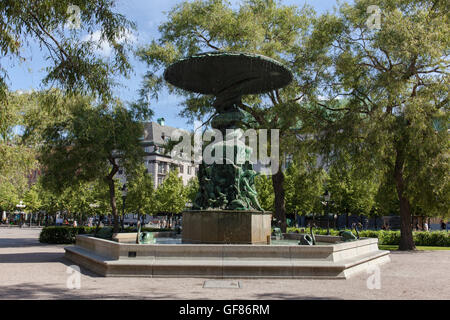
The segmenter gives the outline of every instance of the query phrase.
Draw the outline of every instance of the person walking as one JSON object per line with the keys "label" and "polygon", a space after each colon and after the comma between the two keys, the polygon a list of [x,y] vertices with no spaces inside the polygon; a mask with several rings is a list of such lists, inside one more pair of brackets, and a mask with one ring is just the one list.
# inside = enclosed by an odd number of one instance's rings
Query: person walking
{"label": "person walking", "polygon": [[446,224],[443,219],[440,221],[441,225],[441,230],[446,230]]}
{"label": "person walking", "polygon": [[424,231],[428,231],[429,230],[427,222],[425,222],[424,225]]}

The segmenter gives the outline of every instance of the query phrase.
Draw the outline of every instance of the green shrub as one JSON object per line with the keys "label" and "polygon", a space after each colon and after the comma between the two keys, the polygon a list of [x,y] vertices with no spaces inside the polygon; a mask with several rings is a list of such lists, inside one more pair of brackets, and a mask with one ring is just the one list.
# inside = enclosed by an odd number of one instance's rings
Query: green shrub
{"label": "green shrub", "polygon": [[[442,231],[434,231],[432,232],[421,231],[417,232],[413,232],[413,238],[416,246],[441,246],[450,247],[450,232]],[[378,238],[378,243],[384,245],[398,245],[400,240],[400,231],[370,230],[363,230],[359,232],[360,237],[371,238]],[[291,227],[287,228],[287,233],[299,231],[298,232],[302,229],[304,229],[306,233],[309,233],[309,228],[302,228]],[[327,229],[313,228],[314,233],[318,235],[327,235]],[[330,235],[336,236],[340,234],[338,230],[330,229]],[[354,230],[352,232],[356,234]]]}
{"label": "green shrub", "polygon": [[421,246],[439,246],[450,247],[450,234],[446,231],[442,231],[424,232],[420,231],[422,232],[414,232],[413,235],[414,240],[416,245]]}
{"label": "green shrub", "polygon": [[39,238],[40,243],[57,244],[68,244],[75,243],[76,235],[79,234],[85,234],[93,232],[94,228],[92,227],[86,227],[82,226],[78,227],[60,226],[50,226],[42,229]]}
{"label": "green shrub", "polygon": [[103,227],[99,229],[96,235],[96,237],[104,239],[112,239],[113,231],[113,227]]}
{"label": "green shrub", "polygon": [[[39,238],[40,243],[57,244],[70,244],[75,243],[76,235],[81,234],[94,234],[97,227],[78,226],[80,227],[62,226],[50,226],[42,229]],[[98,238],[108,239],[112,239],[113,229],[112,227],[100,227],[97,233]],[[145,232],[172,231],[174,230],[169,229],[144,228],[140,231]],[[124,230],[124,232],[137,232],[136,228],[129,227]]]}

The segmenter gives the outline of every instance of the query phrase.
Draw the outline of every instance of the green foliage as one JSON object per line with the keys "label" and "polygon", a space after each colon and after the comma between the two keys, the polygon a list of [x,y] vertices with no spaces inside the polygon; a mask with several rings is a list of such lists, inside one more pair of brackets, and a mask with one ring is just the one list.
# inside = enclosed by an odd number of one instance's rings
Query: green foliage
{"label": "green foliage", "polygon": [[[18,0],[3,0],[0,4],[0,25],[8,27],[0,29],[0,57],[8,57],[18,62],[27,60],[23,53],[29,43],[37,42],[43,50],[43,58],[50,63],[44,80],[44,84],[58,85],[68,92],[94,93],[104,97],[110,97],[114,76],[120,74],[127,75],[130,67],[128,59],[129,41],[125,35],[135,29],[135,25],[129,21],[122,15],[113,11],[116,0],[46,0],[38,1]],[[102,41],[110,45],[112,49],[111,59],[105,59],[96,54],[96,49],[101,45],[94,38],[86,39],[83,35],[94,33],[94,30],[98,32]],[[71,17],[69,5],[77,5],[80,9],[80,29],[69,30],[66,25]],[[8,72],[0,66],[0,102],[3,98],[7,87],[5,80],[8,76]]]}
{"label": "green foliage", "polygon": [[29,188],[28,181],[28,175],[31,174],[33,169],[37,169],[38,165],[36,159],[36,151],[31,144],[25,143],[17,132],[20,127],[24,125],[24,113],[26,112],[29,101],[28,96],[15,93],[7,93],[4,97],[0,97],[0,182],[3,186],[0,186],[0,207],[6,210],[12,210],[17,203],[16,200],[22,200]]}
{"label": "green foliage", "polygon": [[[415,245],[420,246],[437,246],[450,247],[450,233],[445,231],[436,231],[430,232],[420,231],[418,232],[413,232],[413,237]],[[400,241],[400,231],[370,230],[362,230],[358,232],[361,238],[378,238],[378,244],[383,245],[398,245]],[[291,227],[287,229],[287,233],[294,232],[299,232],[303,229],[309,234],[309,228],[302,228]],[[314,233],[318,235],[327,235],[327,229],[313,228]],[[335,236],[339,236],[339,230],[330,229],[330,235]],[[356,235],[355,231],[353,229],[352,232]]]}
{"label": "green foliage", "polygon": [[151,215],[155,213],[157,209],[156,205],[155,196],[153,177],[147,173],[147,170],[144,165],[140,165],[129,175],[129,179],[127,182],[127,190],[128,188],[126,203],[126,210],[129,212],[135,212],[139,214],[149,214]]}
{"label": "green foliage", "polygon": [[198,178],[196,177],[194,177],[189,180],[187,185],[185,188],[186,196],[189,202],[194,203],[196,197],[199,190],[199,185]]}
{"label": "green foliage", "polygon": [[122,197],[116,197],[118,186],[114,178],[120,167],[124,168],[126,172],[132,172],[143,160],[143,151],[139,140],[142,135],[143,125],[135,120],[131,111],[127,110],[119,101],[115,101],[109,108],[104,105],[93,105],[93,98],[76,96],[66,99],[67,105],[70,111],[70,115],[68,119],[55,122],[45,128],[43,135],[43,144],[40,151],[40,160],[44,167],[43,172],[43,180],[44,186],[53,192],[59,193],[68,188],[81,183],[92,182],[100,183],[102,181],[108,185],[109,193],[109,200],[112,215],[115,219],[115,228],[118,229],[117,208],[117,203]]}
{"label": "green foliage", "polygon": [[321,198],[324,193],[324,184],[326,177],[325,171],[319,167],[315,167],[313,162],[309,162],[307,161],[301,162],[297,160],[290,164],[285,173],[285,189],[286,209],[288,213],[300,214],[301,215],[322,212],[323,206],[321,203]]}
{"label": "green foliage", "polygon": [[274,194],[272,181],[268,176],[264,175],[260,175],[255,177],[255,185],[258,195],[258,200],[262,208],[266,211],[273,211],[274,209]]}
{"label": "green foliage", "polygon": [[18,194],[19,194],[12,183],[6,181],[2,181],[2,183],[0,183],[0,209],[6,211],[11,211],[15,210],[15,206],[19,203],[19,199]]}
{"label": "green foliage", "polygon": [[178,169],[174,170],[171,170],[166,178],[163,182],[156,190],[156,206],[158,212],[179,213],[184,210],[189,199],[188,199],[185,188],[183,184],[182,178],[178,176]]}
{"label": "green foliage", "polygon": [[76,235],[81,234],[86,234],[94,232],[96,228],[90,227],[62,227],[50,226],[42,229],[39,238],[40,243],[59,244],[68,244],[75,243]]}
{"label": "green foliage", "polygon": [[107,178],[112,179],[120,166],[129,171],[142,160],[142,149],[139,143],[139,138],[142,134],[142,124],[135,122],[130,113],[118,102],[111,106],[111,109],[106,109],[100,106],[93,106],[91,99],[86,97],[74,97],[65,102],[70,105],[71,111],[70,118],[64,121],[56,122],[46,128],[43,137],[45,143],[40,150],[40,160],[44,166],[44,184],[48,187],[52,187],[57,191],[78,181],[94,181]]}
{"label": "green foliage", "polygon": [[24,203],[26,206],[26,211],[31,213],[39,211],[42,206],[41,200],[39,196],[39,191],[38,189],[40,185],[38,184],[34,184],[25,194],[24,199]]}
{"label": "green foliage", "polygon": [[96,237],[104,239],[108,239],[111,240],[112,238],[113,232],[113,228],[111,227],[103,227],[98,230],[96,234]]}
{"label": "green foliage", "polygon": [[[403,223],[401,249],[413,249],[412,234],[408,227],[414,206],[431,215],[449,215],[450,188],[449,181],[450,163],[448,156],[450,140],[445,126],[436,126],[436,122],[443,124],[449,122],[448,101],[450,24],[447,5],[443,2],[406,0],[361,0],[352,5],[343,3],[335,15],[327,14],[319,18],[315,24],[313,33],[306,46],[316,48],[326,54],[321,67],[330,71],[322,86],[322,100],[316,97],[309,124],[320,137],[326,154],[338,159],[343,149],[357,164],[357,170],[371,169],[392,176],[384,182],[393,184],[397,194],[400,214]],[[370,5],[377,5],[382,13],[381,30],[371,29],[365,24],[369,17],[367,9]]]}
{"label": "green foliage", "polygon": [[[61,226],[50,226],[42,229],[39,238],[40,243],[57,244],[70,244],[75,243],[76,235],[81,234],[87,234],[94,235],[97,227],[91,227],[81,226],[77,227]],[[113,228],[109,227],[101,227],[98,231],[96,236],[100,238],[112,240]],[[157,232],[172,231],[174,230],[168,229],[146,228],[142,228],[141,231],[144,232]],[[125,228],[124,232],[137,232],[136,228]]]}
{"label": "green foliage", "polygon": [[369,215],[374,212],[375,201],[375,197],[380,186],[380,179],[375,170],[368,171],[360,169],[361,164],[351,159],[348,154],[341,154],[339,160],[333,163],[329,170],[329,179],[327,183],[327,188],[331,195],[331,203],[332,211],[357,215]]}

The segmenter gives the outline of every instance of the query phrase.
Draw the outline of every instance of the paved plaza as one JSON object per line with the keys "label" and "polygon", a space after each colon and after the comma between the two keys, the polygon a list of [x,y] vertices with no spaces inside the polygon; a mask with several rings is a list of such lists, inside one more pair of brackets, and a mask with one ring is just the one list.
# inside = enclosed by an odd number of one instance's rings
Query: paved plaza
{"label": "paved plaza", "polygon": [[43,245],[38,242],[39,229],[0,228],[0,299],[248,299],[252,300],[265,299],[450,299],[450,284],[448,274],[450,263],[450,251],[391,252],[391,263],[381,266],[381,289],[369,289],[367,285],[369,274],[362,273],[347,280],[302,280],[284,279],[240,280],[241,288],[203,288],[204,281],[210,279],[190,278],[103,278],[81,268],[81,289],[67,289],[67,280],[70,275],[66,271],[72,263],[64,257],[64,245]]}

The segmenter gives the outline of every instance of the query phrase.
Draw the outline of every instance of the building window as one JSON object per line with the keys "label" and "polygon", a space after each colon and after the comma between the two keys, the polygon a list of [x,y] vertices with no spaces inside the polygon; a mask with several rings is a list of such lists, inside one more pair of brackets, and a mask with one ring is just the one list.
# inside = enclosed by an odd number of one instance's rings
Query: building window
{"label": "building window", "polygon": [[162,185],[163,181],[164,181],[164,177],[159,176],[158,179],[158,186]]}
{"label": "building window", "polygon": [[161,174],[165,174],[167,171],[167,163],[161,162],[159,162],[158,165],[158,173]]}
{"label": "building window", "polygon": [[191,175],[191,171],[192,167],[188,165],[187,168],[188,170],[187,171],[188,175]]}
{"label": "building window", "polygon": [[182,175],[184,172],[184,166],[182,163],[179,167],[179,170]]}

